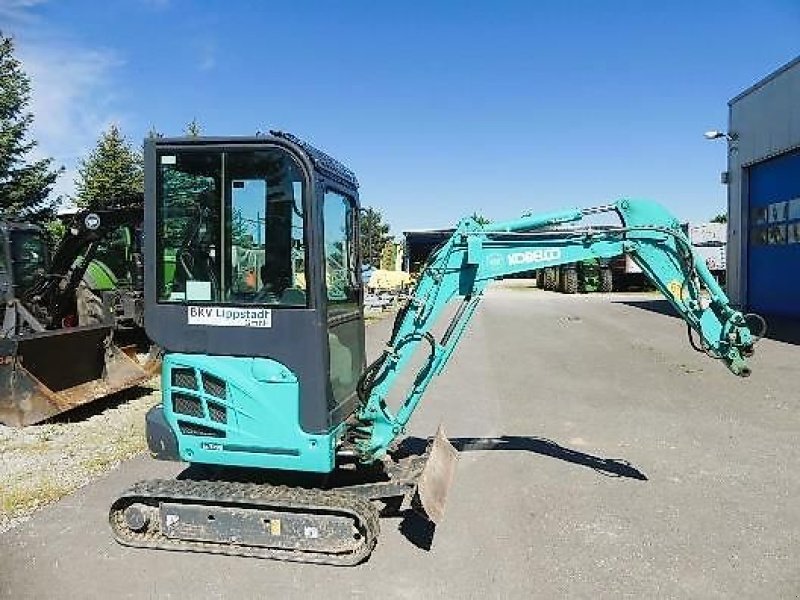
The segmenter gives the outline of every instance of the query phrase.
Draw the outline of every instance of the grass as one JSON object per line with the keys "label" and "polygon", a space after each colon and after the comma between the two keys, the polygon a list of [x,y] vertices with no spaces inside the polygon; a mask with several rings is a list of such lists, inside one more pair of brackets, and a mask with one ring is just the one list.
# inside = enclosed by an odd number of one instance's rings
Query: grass
{"label": "grass", "polygon": [[0,442],[0,452],[4,453],[21,452],[32,454],[43,454],[51,450],[52,446],[50,441],[46,441],[39,439],[32,440],[28,440],[8,441]]}
{"label": "grass", "polygon": [[[32,480],[29,473],[25,478],[19,477],[5,483],[0,491],[0,522],[5,518],[12,518],[28,514],[73,492],[85,482],[87,477],[93,477],[105,472],[117,464],[142,452],[146,446],[142,427],[132,425],[105,438],[99,436],[88,446],[97,449],[89,456],[65,468],[75,473],[74,477],[54,476],[50,473],[42,473],[39,480]],[[24,447],[25,451],[43,452],[47,449],[44,442],[35,442]],[[72,452],[62,450],[60,455],[71,457]]]}
{"label": "grass", "polygon": [[0,532],[8,522],[31,513],[64,497],[111,468],[145,450],[144,413],[158,398],[151,396],[133,401],[106,417],[91,418],[77,423],[50,424],[12,432],[8,439],[0,440],[0,464],[3,481],[0,485]]}
{"label": "grass", "polygon": [[0,492],[0,516],[14,517],[20,515],[29,513],[38,508],[55,501],[73,491],[73,485],[54,479],[46,479],[31,483],[27,482],[17,487],[9,486],[11,488]]}
{"label": "grass", "polygon": [[146,449],[143,427],[131,426],[126,430],[120,432],[112,438],[106,441],[107,446],[99,449],[97,453],[81,461],[80,466],[82,470],[92,475],[103,473],[115,465],[138,454]]}

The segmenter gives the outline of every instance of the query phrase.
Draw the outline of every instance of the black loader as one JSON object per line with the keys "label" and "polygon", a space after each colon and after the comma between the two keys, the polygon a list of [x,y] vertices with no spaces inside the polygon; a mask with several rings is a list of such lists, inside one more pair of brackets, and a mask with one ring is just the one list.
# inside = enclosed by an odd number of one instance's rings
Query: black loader
{"label": "black loader", "polygon": [[[141,383],[157,372],[159,364],[155,352],[142,352],[142,272],[140,247],[142,212],[141,206],[79,212],[69,221],[66,232],[51,257],[45,232],[35,224],[0,222],[0,293],[3,301],[2,330],[0,337],[0,423],[12,426],[25,426]],[[122,348],[116,339],[124,336],[130,340]]]}

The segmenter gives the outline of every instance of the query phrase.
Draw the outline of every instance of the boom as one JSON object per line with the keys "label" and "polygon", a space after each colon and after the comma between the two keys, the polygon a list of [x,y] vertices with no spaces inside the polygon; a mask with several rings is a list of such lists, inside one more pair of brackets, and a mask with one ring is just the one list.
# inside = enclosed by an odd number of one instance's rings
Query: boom
{"label": "boom", "polygon": [[[432,379],[443,370],[476,309],[489,282],[515,273],[593,258],[610,258],[627,253],[686,321],[691,339],[694,332],[699,337],[700,345],[695,347],[722,361],[736,375],[747,376],[751,373],[744,359],[752,354],[754,341],[744,315],[730,307],[728,299],[701,259],[693,251],[677,220],[659,204],[642,200],[623,199],[611,205],[552,213],[482,226],[470,218],[462,220],[449,240],[434,253],[422,273],[414,294],[398,315],[393,334],[380,358],[367,368],[359,383],[359,395],[362,402],[354,441],[362,461],[371,462],[382,456],[397,437],[402,433]],[[395,413],[387,406],[386,399],[419,344],[429,345],[429,358]],[[622,223],[618,227],[595,229],[553,230],[552,226],[581,221],[588,215],[616,211]],[[442,338],[436,341],[431,332],[446,306],[455,301],[460,303]]]}

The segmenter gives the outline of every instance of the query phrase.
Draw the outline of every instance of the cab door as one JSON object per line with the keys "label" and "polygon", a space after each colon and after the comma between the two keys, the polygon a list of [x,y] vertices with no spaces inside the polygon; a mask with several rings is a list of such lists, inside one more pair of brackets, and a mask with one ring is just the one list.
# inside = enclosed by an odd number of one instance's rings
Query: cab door
{"label": "cab door", "polygon": [[350,413],[357,400],[356,385],[365,365],[363,305],[358,252],[357,222],[358,210],[356,200],[345,192],[327,187],[323,199],[323,218],[324,286],[327,302],[327,325],[329,356],[328,381],[328,405],[333,426],[337,424]]}

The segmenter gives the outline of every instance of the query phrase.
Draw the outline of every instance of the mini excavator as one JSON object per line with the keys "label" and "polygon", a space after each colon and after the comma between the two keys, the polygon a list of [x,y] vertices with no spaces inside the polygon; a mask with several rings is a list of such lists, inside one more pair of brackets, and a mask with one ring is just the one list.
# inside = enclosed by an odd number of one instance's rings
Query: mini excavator
{"label": "mini excavator", "polygon": [[[290,134],[276,131],[250,138],[159,138],[145,141],[145,322],[148,335],[163,349],[162,402],[146,416],[147,442],[154,458],[198,464],[213,475],[141,482],[124,491],[111,506],[109,520],[117,542],[133,547],[260,557],[312,563],[353,566],[369,557],[377,541],[380,509],[398,501],[437,522],[442,517],[446,493],[453,476],[456,453],[440,429],[423,455],[398,453],[397,445],[432,379],[443,372],[490,282],[513,274],[567,263],[629,255],[685,320],[693,347],[719,361],[737,377],[751,374],[747,362],[757,338],[748,325],[749,317],[735,310],[683,233],[678,220],[657,203],[626,198],[607,205],[523,217],[512,221],[482,224],[469,217],[460,221],[451,237],[432,253],[408,301],[398,314],[384,352],[372,364],[366,364],[359,238],[358,184],[354,173],[333,158]],[[412,368],[415,349],[425,359],[398,403],[387,401],[401,374]],[[602,212],[619,216],[619,227],[557,229]],[[318,475],[310,484],[284,485],[287,476]],[[240,480],[232,466],[261,474],[258,481]],[[434,324],[445,332],[434,337]]]}

